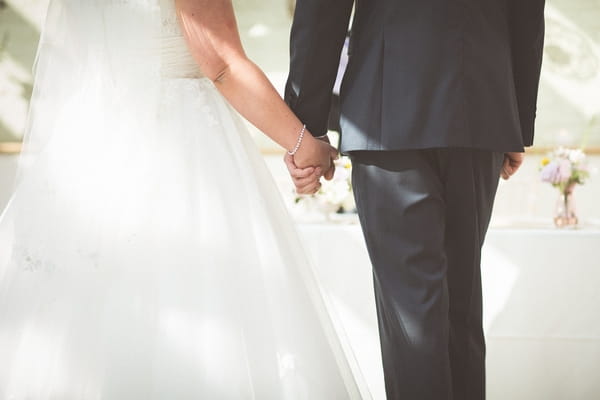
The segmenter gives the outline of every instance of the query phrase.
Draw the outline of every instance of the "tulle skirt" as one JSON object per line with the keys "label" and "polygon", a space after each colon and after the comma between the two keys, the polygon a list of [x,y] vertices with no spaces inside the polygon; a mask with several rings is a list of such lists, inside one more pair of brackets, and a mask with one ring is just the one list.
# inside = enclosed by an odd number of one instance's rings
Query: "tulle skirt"
{"label": "tulle skirt", "polygon": [[0,399],[206,399],[286,399],[328,400],[361,398],[355,379],[306,257],[269,174],[244,125],[208,79],[166,79],[155,87],[160,100],[154,114],[146,114],[132,103],[102,100],[102,111],[94,103],[94,82],[89,82],[88,95],[71,99],[68,115],[55,116],[53,135],[24,170],[12,199],[0,221]]}

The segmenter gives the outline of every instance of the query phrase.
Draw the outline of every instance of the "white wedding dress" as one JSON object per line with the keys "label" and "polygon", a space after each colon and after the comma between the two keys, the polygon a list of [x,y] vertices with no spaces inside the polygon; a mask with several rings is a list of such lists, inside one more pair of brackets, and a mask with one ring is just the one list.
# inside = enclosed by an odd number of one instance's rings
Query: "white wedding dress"
{"label": "white wedding dress", "polygon": [[17,188],[0,221],[0,399],[67,400],[231,399],[328,400],[368,398],[368,394],[352,372],[349,352],[336,332],[319,288],[274,184],[244,125],[208,79],[202,78],[179,30],[172,0],[52,0],[38,54],[35,90]]}

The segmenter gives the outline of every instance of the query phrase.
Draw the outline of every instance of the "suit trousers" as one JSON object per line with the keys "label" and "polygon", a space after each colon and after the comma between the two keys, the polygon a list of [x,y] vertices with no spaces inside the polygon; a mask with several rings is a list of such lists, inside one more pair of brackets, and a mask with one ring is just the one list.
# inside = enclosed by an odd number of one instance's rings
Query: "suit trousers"
{"label": "suit trousers", "polygon": [[482,324],[481,249],[489,223],[503,159],[503,153],[475,149],[442,148],[438,149],[391,151],[358,151],[350,153],[353,163],[353,183],[359,215],[373,267],[375,291],[387,400],[480,400],[485,398],[485,343]]}

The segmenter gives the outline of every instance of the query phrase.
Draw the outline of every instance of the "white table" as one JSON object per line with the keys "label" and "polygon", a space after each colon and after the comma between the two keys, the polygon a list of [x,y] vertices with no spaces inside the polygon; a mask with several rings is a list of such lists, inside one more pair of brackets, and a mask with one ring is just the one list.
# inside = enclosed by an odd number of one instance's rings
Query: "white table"
{"label": "white table", "polygon": [[[489,400],[583,400],[600,399],[600,257],[600,229],[592,228],[571,231],[527,228],[496,228],[490,230],[484,248],[482,265],[485,324],[488,345],[487,368],[487,388]],[[299,229],[306,246],[314,260],[319,278],[341,320],[363,374],[375,400],[385,399],[372,284],[371,268],[359,224],[299,223]]]}

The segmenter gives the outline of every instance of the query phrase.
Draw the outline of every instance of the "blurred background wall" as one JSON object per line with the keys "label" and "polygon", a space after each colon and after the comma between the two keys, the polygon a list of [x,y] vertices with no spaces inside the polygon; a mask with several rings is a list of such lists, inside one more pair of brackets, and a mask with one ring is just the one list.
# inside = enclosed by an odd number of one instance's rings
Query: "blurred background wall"
{"label": "blurred background wall", "polygon": [[48,0],[20,0],[12,1],[0,0],[0,142],[16,142],[22,138],[28,107],[28,102],[32,92],[32,77],[31,70],[35,57],[40,31],[44,18]]}
{"label": "blurred background wall", "polygon": [[[585,146],[590,154],[600,154],[600,0],[547,0],[547,27],[545,55],[538,110],[536,147],[539,154],[557,145]],[[4,204],[11,189],[16,157],[9,154],[15,152],[22,137],[32,85],[31,69],[35,58],[36,47],[48,0],[0,0],[0,154],[0,205]],[[265,70],[277,88],[282,91],[287,71],[289,27],[291,22],[291,0],[234,0],[239,25],[248,54]],[[551,187],[538,181],[537,172],[540,155],[532,154],[528,159],[523,171],[510,181],[501,185],[496,210],[496,221],[542,221],[551,216],[556,195]],[[600,181],[596,173],[586,185],[578,189],[577,196],[581,218],[591,222],[600,220]],[[252,132],[284,193],[291,193],[287,177],[280,161],[280,150],[272,143],[259,134]],[[600,164],[600,156],[594,155],[591,160],[592,167],[597,169]]]}

